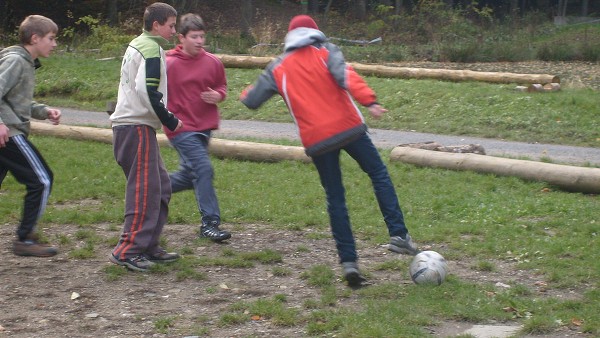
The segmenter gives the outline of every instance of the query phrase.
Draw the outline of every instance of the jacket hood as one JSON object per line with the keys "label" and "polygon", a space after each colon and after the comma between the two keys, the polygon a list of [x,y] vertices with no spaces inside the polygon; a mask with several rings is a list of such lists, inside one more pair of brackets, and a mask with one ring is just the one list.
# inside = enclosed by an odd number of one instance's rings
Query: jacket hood
{"label": "jacket hood", "polygon": [[175,57],[179,59],[185,60],[189,60],[196,59],[203,56],[205,54],[205,50],[204,49],[200,49],[198,55],[194,56],[190,55],[183,51],[183,46],[180,44],[175,47],[175,48],[170,50],[166,52],[166,55],[171,57]]}
{"label": "jacket hood", "polygon": [[31,55],[23,46],[19,45],[15,45],[13,46],[7,47],[1,50],[0,51],[0,58],[2,58],[6,55],[11,54],[15,54],[20,56],[27,60],[30,63],[35,66],[37,66]]}
{"label": "jacket hood", "polygon": [[305,27],[301,27],[289,31],[285,38],[284,43],[284,51],[287,52],[294,49],[314,44],[315,43],[321,43],[327,41],[327,38],[324,33],[319,30]]}

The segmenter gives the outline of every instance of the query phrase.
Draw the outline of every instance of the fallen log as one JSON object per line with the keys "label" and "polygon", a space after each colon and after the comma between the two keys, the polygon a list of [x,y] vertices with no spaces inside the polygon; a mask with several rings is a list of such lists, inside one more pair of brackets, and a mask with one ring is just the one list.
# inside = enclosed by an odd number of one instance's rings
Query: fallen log
{"label": "fallen log", "polygon": [[[466,70],[432,69],[404,67],[396,67],[377,65],[371,65],[356,63],[350,63],[358,73],[365,75],[370,75],[382,77],[413,79],[432,79],[452,81],[478,81],[494,83],[509,83],[532,84],[560,83],[560,77],[546,74],[523,74],[503,72],[485,72]],[[275,58],[271,57],[265,57],[230,55],[217,54],[217,55],[226,67],[231,68],[264,68]]]}
{"label": "fallen log", "polygon": [[[264,143],[228,140],[212,138],[209,147],[209,152],[215,156],[222,158],[229,158],[260,162],[276,162],[288,160],[310,163],[311,159],[304,153],[304,147],[276,145]],[[88,140],[111,144],[112,142],[112,129],[64,125],[53,125],[46,123],[31,121],[31,129],[33,134],[51,136],[60,138],[80,140]],[[157,138],[160,146],[171,146],[167,138],[164,134],[157,134]]]}
{"label": "fallen log", "polygon": [[396,147],[391,151],[390,160],[427,167],[433,167],[457,170],[467,170],[482,173],[491,173],[501,176],[515,176],[523,179],[546,182],[567,191],[597,194],[600,193],[600,169],[562,165],[532,161],[511,159],[481,155],[470,153],[453,153],[433,151],[406,147]]}

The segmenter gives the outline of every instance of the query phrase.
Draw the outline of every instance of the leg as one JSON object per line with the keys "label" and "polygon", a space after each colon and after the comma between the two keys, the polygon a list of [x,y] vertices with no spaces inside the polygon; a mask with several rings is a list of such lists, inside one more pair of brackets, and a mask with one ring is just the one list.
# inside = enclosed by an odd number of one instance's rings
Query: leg
{"label": "leg", "polygon": [[22,135],[11,137],[6,147],[1,150],[3,156],[0,156],[1,165],[5,168],[3,171],[11,171],[16,180],[26,186],[27,192],[25,196],[24,203],[22,221],[16,233],[21,241],[25,239],[27,235],[34,231],[36,225],[40,217],[42,216],[47,204],[53,182],[53,174],[41,155],[35,147]]}
{"label": "leg", "polygon": [[53,182],[53,174],[41,155],[35,147],[22,135],[17,135],[10,138],[5,147],[0,149],[0,182],[10,170],[16,180],[26,186],[27,192],[24,199],[23,215],[17,231],[18,240],[14,242],[13,251],[16,255],[46,257],[56,255],[58,250],[48,245],[37,243],[38,238],[35,232],[35,226],[45,210]]}
{"label": "leg", "polygon": [[160,204],[159,211],[155,228],[151,238],[150,239],[148,249],[146,252],[150,254],[155,254],[163,250],[159,247],[159,241],[163,228],[167,221],[169,204],[171,196],[171,184],[169,179],[169,175],[165,167],[159,152],[157,154],[158,173],[160,178]]}
{"label": "leg", "polygon": [[327,209],[329,214],[331,230],[335,241],[338,254],[341,263],[350,262],[356,262],[358,258],[345,199],[345,189],[343,185],[339,159],[340,150],[335,150],[312,158],[313,162],[316,167],[320,177],[321,183],[326,193]]}
{"label": "leg", "polygon": [[406,227],[395,189],[391,181],[387,168],[381,159],[377,150],[366,133],[364,136],[344,147],[350,156],[357,161],[363,171],[368,174],[371,180],[381,213],[388,228],[388,232],[391,238],[389,248],[392,251],[403,254],[415,255],[419,251],[410,236]]}
{"label": "leg", "polygon": [[386,167],[379,154],[368,135],[366,135],[344,147],[347,152],[359,165],[364,172],[368,174],[371,180],[378,204],[389,232],[390,236],[400,236],[404,237],[408,232],[405,224],[403,214],[400,208],[396,192]]}
{"label": "leg", "polygon": [[159,149],[155,132],[151,127],[140,125],[122,126],[113,128],[113,139],[115,158],[117,162],[122,168],[127,180],[125,203],[124,228],[119,242],[113,251],[114,257],[121,260],[136,257],[146,252],[152,241],[158,224],[165,211],[162,199]]}
{"label": "leg", "polygon": [[208,151],[208,138],[200,133],[183,133],[174,138],[171,142],[179,154],[180,160],[180,171],[171,175],[173,190],[174,192],[185,186],[190,187],[190,183],[194,190],[197,204],[202,217],[202,221],[206,224],[213,220],[220,224],[220,211],[217,196],[213,184],[214,172]]}

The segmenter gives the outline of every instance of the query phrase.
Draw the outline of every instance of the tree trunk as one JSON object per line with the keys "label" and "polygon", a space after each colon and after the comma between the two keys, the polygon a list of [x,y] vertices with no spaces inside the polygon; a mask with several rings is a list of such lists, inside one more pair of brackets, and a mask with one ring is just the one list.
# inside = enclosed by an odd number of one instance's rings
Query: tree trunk
{"label": "tree trunk", "polygon": [[308,0],[308,13],[313,14],[317,14],[319,11],[319,1],[317,0]]}
{"label": "tree trunk", "polygon": [[[396,67],[350,63],[359,74],[393,78],[404,78],[433,79],[453,81],[478,81],[494,83],[511,83],[534,84],[561,83],[558,76],[543,74],[524,74],[497,72],[482,72],[465,70],[430,69],[420,68]],[[222,55],[217,55],[226,67],[233,68],[264,68],[274,59],[271,57],[238,56]]]}
{"label": "tree trunk", "polygon": [[510,14],[513,19],[516,19],[519,13],[519,0],[510,0]]}
{"label": "tree trunk", "polygon": [[365,20],[367,15],[366,14],[366,0],[350,0],[352,7],[352,12],[357,19],[361,20]]}
{"label": "tree trunk", "polygon": [[403,7],[403,0],[395,0],[395,15],[400,15],[402,13]]}
{"label": "tree trunk", "polygon": [[247,37],[251,36],[251,29],[253,21],[253,11],[252,0],[241,0],[241,12],[242,16],[241,29],[241,37]]}
{"label": "tree trunk", "polygon": [[501,176],[514,176],[529,180],[542,181],[559,187],[567,191],[579,192],[596,194],[600,193],[600,168],[579,167],[531,161],[519,160],[488,156],[469,153],[453,153],[433,151],[406,147],[396,147],[391,151],[390,160],[413,164],[419,166],[472,171],[480,173],[491,173]]}
{"label": "tree trunk", "polygon": [[111,27],[115,27],[119,24],[118,19],[118,0],[107,0],[107,15],[108,25]]}
{"label": "tree trunk", "polygon": [[589,0],[582,0],[581,12],[581,16],[586,17],[588,16],[589,6]]}
{"label": "tree trunk", "polygon": [[[222,158],[228,158],[260,162],[297,161],[310,163],[311,159],[305,153],[303,147],[293,146],[285,146],[253,142],[237,141],[211,138],[209,150],[212,155]],[[33,134],[51,136],[60,138],[100,142],[111,144],[113,134],[112,129],[63,125],[54,125],[42,122],[31,121],[31,129]],[[157,138],[160,146],[169,147],[170,143],[164,134],[157,134]]]}

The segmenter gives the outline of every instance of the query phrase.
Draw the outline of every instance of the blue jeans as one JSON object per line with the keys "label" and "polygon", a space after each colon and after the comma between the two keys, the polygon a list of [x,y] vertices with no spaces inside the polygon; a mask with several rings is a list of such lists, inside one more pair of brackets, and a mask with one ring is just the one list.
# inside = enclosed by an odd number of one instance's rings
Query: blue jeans
{"label": "blue jeans", "polygon": [[194,189],[196,199],[203,223],[205,224],[211,221],[216,221],[220,225],[220,211],[217,198],[213,184],[214,172],[210,159],[208,151],[208,143],[210,136],[210,132],[206,133],[194,132],[183,132],[169,141],[177,151],[180,159],[180,166],[179,171],[170,174],[171,185],[173,193],[189,189]]}
{"label": "blue jeans", "polygon": [[356,262],[358,258],[354,239],[350,223],[345,197],[345,189],[343,185],[339,159],[341,149],[345,150],[359,165],[362,170],[369,175],[379,207],[387,227],[390,236],[403,236],[408,233],[396,193],[387,169],[369,136],[366,134],[357,140],[350,143],[339,149],[312,158],[320,177],[321,183],[325,191],[331,229],[341,263],[346,262]]}

